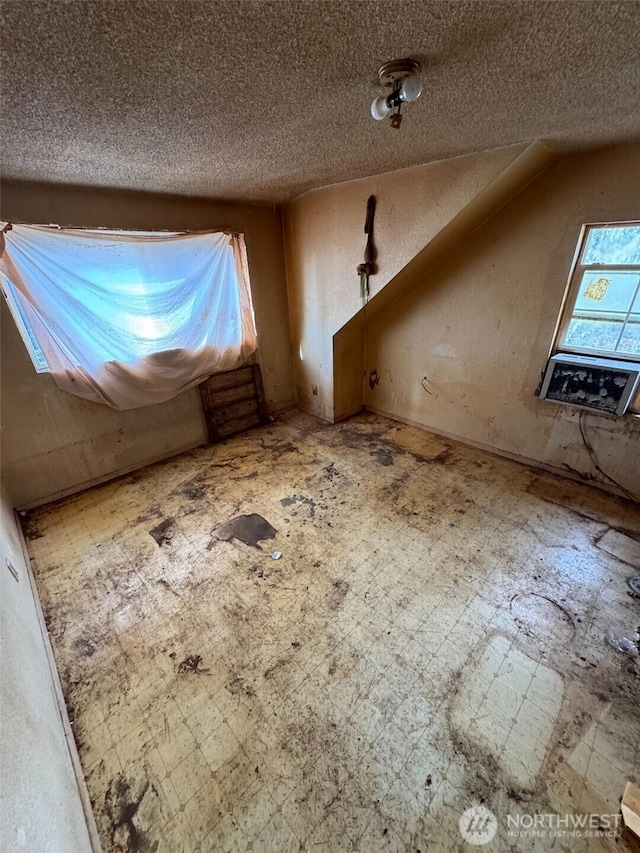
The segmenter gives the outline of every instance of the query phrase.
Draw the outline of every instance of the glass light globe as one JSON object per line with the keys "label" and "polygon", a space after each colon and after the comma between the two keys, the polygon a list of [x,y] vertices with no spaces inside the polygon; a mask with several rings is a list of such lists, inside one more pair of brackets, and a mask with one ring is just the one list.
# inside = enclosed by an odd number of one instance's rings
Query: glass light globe
{"label": "glass light globe", "polygon": [[422,82],[420,76],[416,74],[408,77],[403,81],[400,91],[400,99],[404,102],[411,102],[415,101],[420,97],[422,90]]}
{"label": "glass light globe", "polygon": [[374,119],[379,121],[384,119],[390,112],[390,109],[384,96],[379,96],[372,101],[371,108],[371,114]]}

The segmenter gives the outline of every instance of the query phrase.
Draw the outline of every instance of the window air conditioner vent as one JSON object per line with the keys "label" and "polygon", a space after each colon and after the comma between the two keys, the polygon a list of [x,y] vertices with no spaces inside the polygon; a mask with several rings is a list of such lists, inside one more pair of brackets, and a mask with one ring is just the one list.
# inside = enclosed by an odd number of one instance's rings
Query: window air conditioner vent
{"label": "window air conditioner vent", "polygon": [[633,398],[640,381],[640,364],[631,362],[601,358],[580,356],[558,353],[549,360],[539,393],[540,398],[609,414],[620,415],[624,414]]}

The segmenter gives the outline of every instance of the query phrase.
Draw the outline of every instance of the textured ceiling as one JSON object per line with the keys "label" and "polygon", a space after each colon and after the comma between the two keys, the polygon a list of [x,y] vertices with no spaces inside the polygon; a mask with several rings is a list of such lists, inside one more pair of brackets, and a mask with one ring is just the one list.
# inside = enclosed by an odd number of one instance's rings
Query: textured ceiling
{"label": "textured ceiling", "polygon": [[[2,48],[3,175],[9,178],[280,203],[311,188],[470,152],[539,138],[578,147],[639,138],[640,3],[615,1],[495,2],[309,0],[261,2],[199,0],[42,2],[11,0],[3,4]],[[425,66],[423,98],[408,109],[400,131],[370,119],[369,104],[379,92],[376,71],[381,62],[403,56],[419,58]]]}

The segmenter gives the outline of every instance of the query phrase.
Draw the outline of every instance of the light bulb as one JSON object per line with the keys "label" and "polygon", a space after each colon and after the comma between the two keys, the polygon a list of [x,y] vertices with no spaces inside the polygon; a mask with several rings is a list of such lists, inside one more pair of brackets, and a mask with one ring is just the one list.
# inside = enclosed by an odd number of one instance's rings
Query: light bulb
{"label": "light bulb", "polygon": [[422,83],[419,75],[415,74],[408,77],[403,81],[400,91],[400,99],[404,102],[411,102],[415,101],[420,97],[422,90]]}
{"label": "light bulb", "polygon": [[372,101],[371,108],[371,114],[374,119],[379,121],[384,119],[389,113],[390,109],[384,96],[379,96]]}

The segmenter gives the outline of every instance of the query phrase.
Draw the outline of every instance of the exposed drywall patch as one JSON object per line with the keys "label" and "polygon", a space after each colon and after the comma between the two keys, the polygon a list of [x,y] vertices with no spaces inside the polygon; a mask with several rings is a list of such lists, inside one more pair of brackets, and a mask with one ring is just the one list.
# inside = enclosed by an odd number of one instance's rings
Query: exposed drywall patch
{"label": "exposed drywall patch", "polygon": [[375,369],[370,372],[369,379],[369,386],[372,391],[378,386],[380,381],[380,377],[376,369]]}

